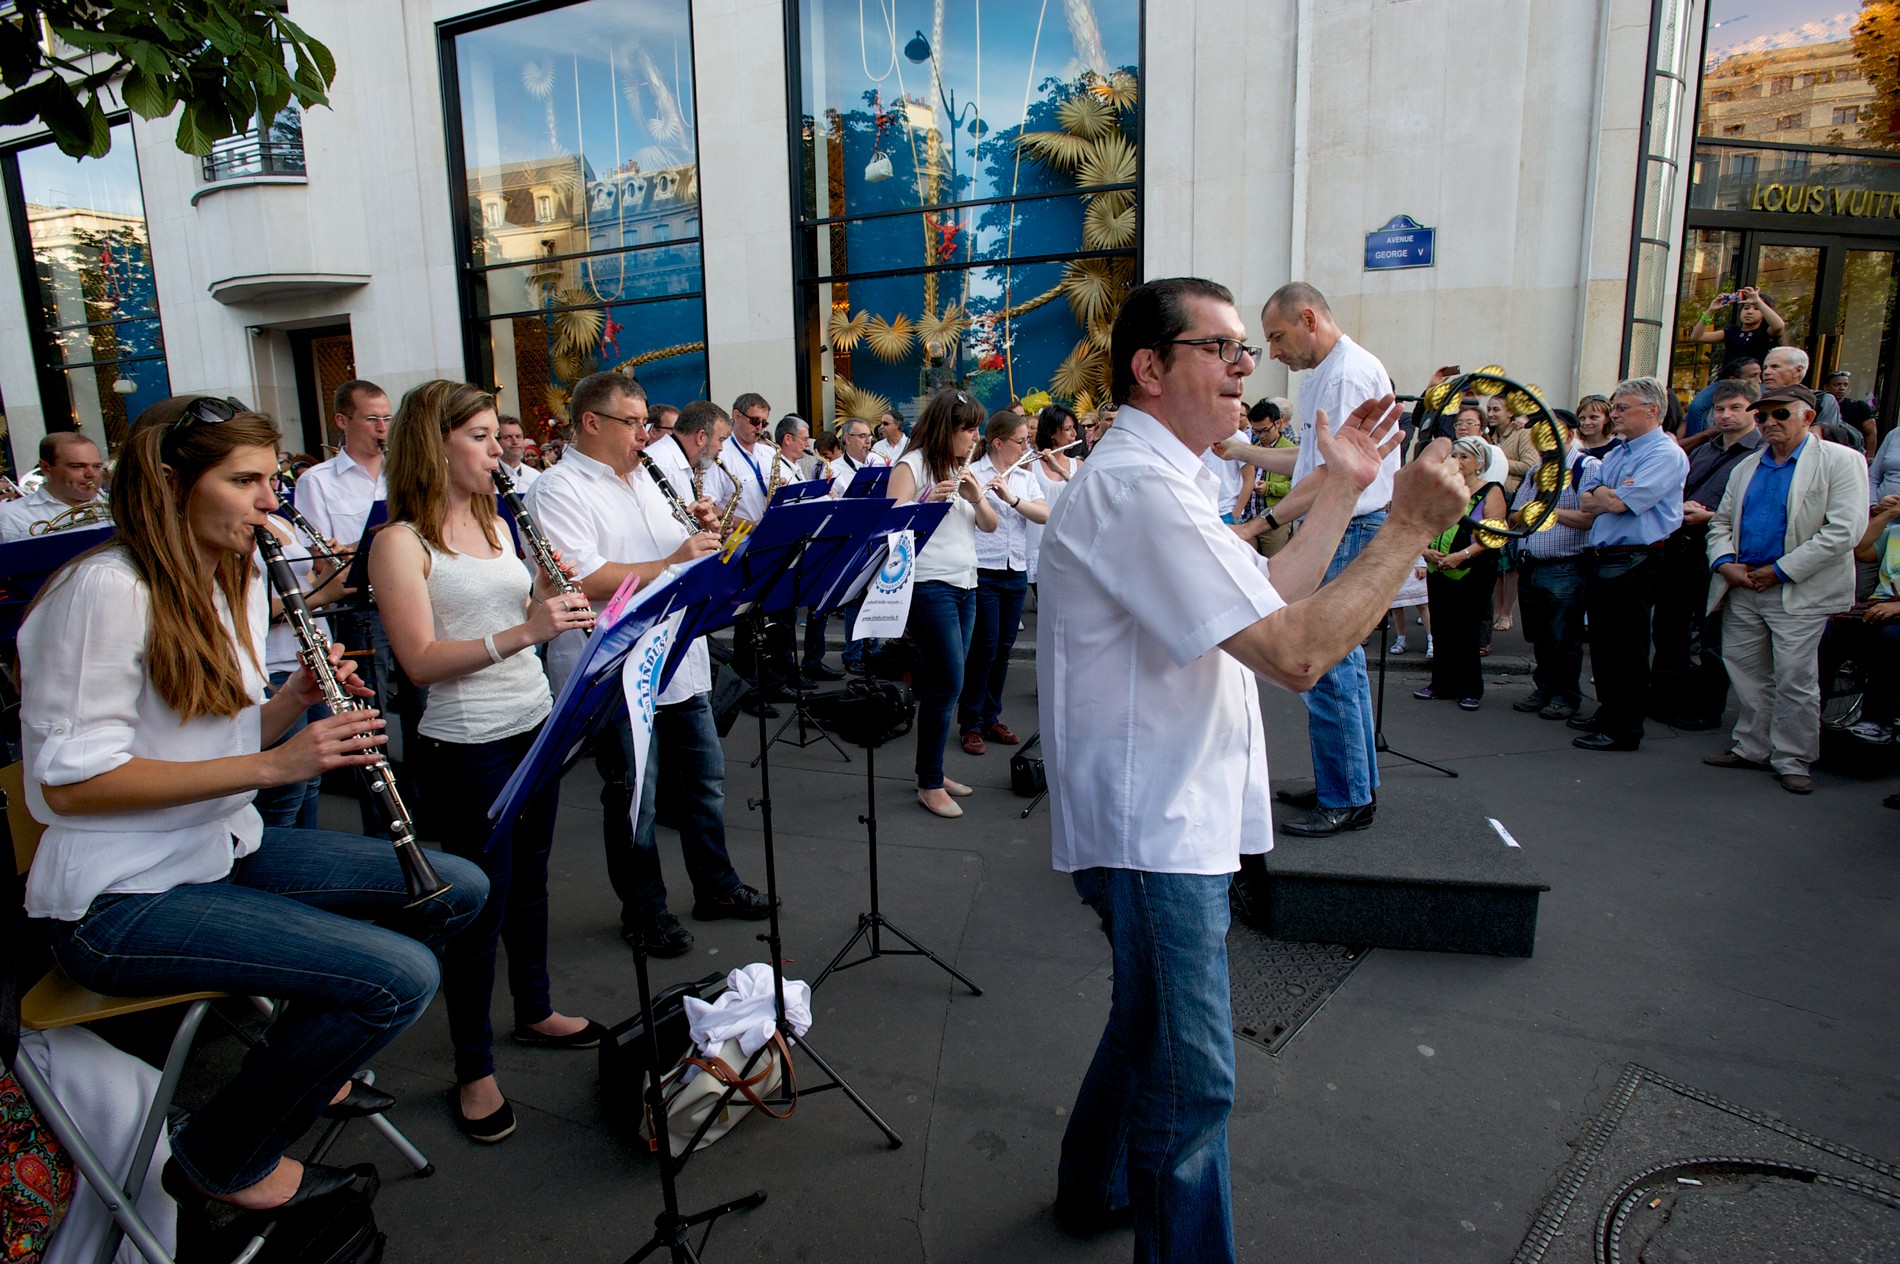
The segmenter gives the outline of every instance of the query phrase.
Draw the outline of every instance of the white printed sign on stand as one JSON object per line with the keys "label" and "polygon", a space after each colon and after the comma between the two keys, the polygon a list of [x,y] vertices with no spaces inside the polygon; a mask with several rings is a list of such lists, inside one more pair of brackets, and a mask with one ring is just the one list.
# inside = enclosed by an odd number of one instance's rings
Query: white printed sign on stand
{"label": "white printed sign on stand", "polygon": [[870,637],[898,637],[905,632],[915,584],[916,554],[915,531],[889,532],[886,559],[866,587],[859,612],[850,634],[852,640]]}
{"label": "white printed sign on stand", "polygon": [[644,775],[648,764],[660,679],[684,613],[680,611],[660,621],[640,636],[627,656],[623,668],[623,681],[633,738],[633,758],[630,814],[633,827],[637,830]]}

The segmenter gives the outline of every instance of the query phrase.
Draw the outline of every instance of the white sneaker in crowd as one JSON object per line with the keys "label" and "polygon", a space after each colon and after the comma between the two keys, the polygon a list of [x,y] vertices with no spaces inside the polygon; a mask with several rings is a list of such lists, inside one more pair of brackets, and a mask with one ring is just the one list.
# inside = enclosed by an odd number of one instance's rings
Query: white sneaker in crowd
{"label": "white sneaker in crowd", "polygon": [[1389,647],[1390,654],[1394,655],[1398,655],[1406,653],[1408,648],[1408,644],[1405,636],[1401,635],[1396,640],[1392,641]]}

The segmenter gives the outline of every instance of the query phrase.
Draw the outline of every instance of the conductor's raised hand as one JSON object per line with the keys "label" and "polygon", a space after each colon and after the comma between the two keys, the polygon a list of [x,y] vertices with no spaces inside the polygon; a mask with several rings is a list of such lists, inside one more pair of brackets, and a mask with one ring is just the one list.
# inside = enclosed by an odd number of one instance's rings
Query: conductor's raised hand
{"label": "conductor's raised hand", "polygon": [[1458,465],[1450,459],[1451,444],[1441,436],[1396,474],[1389,518],[1432,539],[1455,523],[1463,514],[1471,496]]}
{"label": "conductor's raised hand", "polygon": [[1362,402],[1334,432],[1324,410],[1317,410],[1315,417],[1314,438],[1322,462],[1333,471],[1333,476],[1349,478],[1356,489],[1364,490],[1376,480],[1386,456],[1394,450],[1399,442],[1398,411],[1393,394]]}

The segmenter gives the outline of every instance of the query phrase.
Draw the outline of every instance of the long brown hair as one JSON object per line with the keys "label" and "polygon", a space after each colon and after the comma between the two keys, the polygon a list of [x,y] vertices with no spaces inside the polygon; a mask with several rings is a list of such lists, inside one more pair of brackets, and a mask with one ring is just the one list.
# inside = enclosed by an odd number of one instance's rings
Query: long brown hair
{"label": "long brown hair", "polygon": [[275,451],[279,434],[268,416],[241,410],[225,421],[181,419],[198,396],[174,396],[151,405],[139,415],[118,453],[110,494],[111,514],[118,528],[116,538],[76,560],[42,590],[42,596],[69,575],[79,561],[105,549],[122,549],[151,595],[144,668],[156,692],[185,722],[207,716],[235,716],[253,704],[236,652],[239,646],[255,665],[259,662],[246,611],[254,569],[250,555],[226,554],[215,560],[214,582],[229,610],[238,645],[224,634],[212,590],[200,581],[200,549],[185,520],[190,496],[202,477],[241,448],[260,447]]}
{"label": "long brown hair", "polygon": [[[421,384],[405,394],[390,427],[386,477],[389,521],[409,523],[434,549],[451,552],[442,534],[449,507],[446,436],[482,411],[495,409],[494,395],[469,384],[439,379]],[[474,493],[468,498],[471,510],[490,547],[499,549],[493,494]]]}
{"label": "long brown hair", "polygon": [[959,430],[982,427],[989,417],[982,404],[963,391],[950,388],[940,391],[927,402],[914,427],[902,456],[914,451],[922,453],[924,471],[920,483],[928,485],[951,477],[961,463],[952,453],[952,436]]}

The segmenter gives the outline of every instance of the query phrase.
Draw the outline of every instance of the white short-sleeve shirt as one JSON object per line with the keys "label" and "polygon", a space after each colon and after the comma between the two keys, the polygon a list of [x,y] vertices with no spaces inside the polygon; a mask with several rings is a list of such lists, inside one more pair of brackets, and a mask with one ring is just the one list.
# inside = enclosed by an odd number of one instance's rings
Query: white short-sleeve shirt
{"label": "white short-sleeve shirt", "polygon": [[363,534],[374,501],[387,499],[386,482],[383,472],[372,475],[344,449],[333,457],[306,470],[293,487],[292,501],[318,533],[347,545],[359,541]]}
{"label": "white short-sleeve shirt", "polygon": [[[527,502],[535,520],[552,545],[573,565],[576,579],[583,579],[608,562],[623,564],[653,562],[671,555],[688,537],[683,525],[675,518],[657,485],[642,467],[623,480],[608,466],[571,445],[557,466],[545,472],[530,489]],[[659,706],[683,702],[711,689],[710,658],[703,638],[697,638],[658,701]],[[557,692],[578,661],[588,635],[579,629],[563,633],[549,644],[547,657],[549,678]],[[596,614],[606,604],[595,602]]]}
{"label": "white short-sleeve shirt", "polygon": [[[1032,524],[1002,496],[986,492],[989,504],[998,516],[998,524],[993,532],[975,532],[973,541],[978,569],[1028,571],[1027,528]],[[1010,495],[1020,502],[1042,499],[1041,485],[1035,474],[1025,467],[1009,474],[1005,484]],[[972,472],[984,487],[1000,472],[987,455],[972,467]]]}
{"label": "white short-sleeve shirt", "polygon": [[[139,758],[189,762],[252,754],[260,750],[263,674],[240,646],[236,652],[251,705],[233,717],[207,716],[185,722],[158,694],[144,670],[151,598],[128,555],[116,549],[93,555],[50,583],[19,632],[22,687],[21,717],[26,797],[32,816],[46,826],[27,881],[25,907],[32,916],[78,921],[99,894],[153,893],[224,878],[236,859],[257,850],[263,827],[251,790],[192,803],[126,812],[62,816],[47,807],[42,786],[78,784]],[[266,586],[253,575],[245,613],[253,646],[262,653],[268,614]],[[233,620],[219,596],[220,618],[236,646]]]}
{"label": "white short-sleeve shirt", "polygon": [[[1292,477],[1295,484],[1323,463],[1314,435],[1317,410],[1325,410],[1330,427],[1336,429],[1362,404],[1392,392],[1391,380],[1379,359],[1343,333],[1329,354],[1310,371],[1299,387],[1298,414],[1299,428],[1298,451]],[[1378,477],[1362,492],[1354,507],[1355,516],[1386,508],[1392,499],[1394,479],[1401,460],[1396,448],[1383,460]]]}
{"label": "white short-sleeve shirt", "polygon": [[[42,522],[48,522],[74,507],[59,499],[43,484],[21,498],[0,505],[0,542],[14,542],[32,537],[32,527]],[[101,490],[90,503],[103,505],[108,503],[108,495]],[[79,529],[80,524],[71,524],[58,530]]]}
{"label": "white short-sleeve shirt", "polygon": [[1210,875],[1236,871],[1239,855],[1271,848],[1265,737],[1255,676],[1219,647],[1222,641],[1286,605],[1267,578],[1265,560],[1220,521],[1214,508],[1215,478],[1183,443],[1149,415],[1124,405],[1115,424],[1070,482],[1044,531],[1040,557],[1037,665],[1040,718],[1053,817],[1053,864],[1061,872],[1096,867]]}

